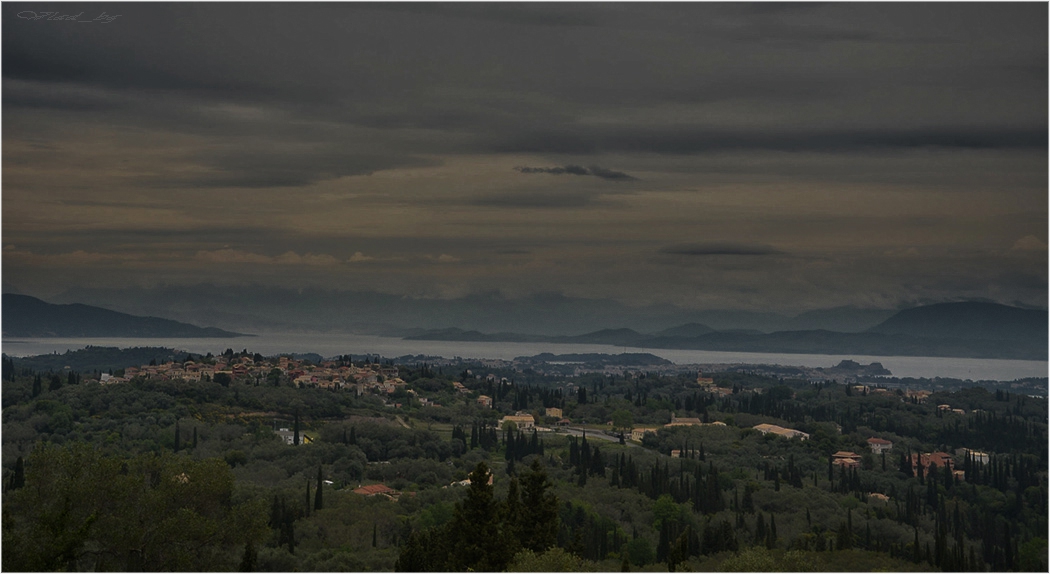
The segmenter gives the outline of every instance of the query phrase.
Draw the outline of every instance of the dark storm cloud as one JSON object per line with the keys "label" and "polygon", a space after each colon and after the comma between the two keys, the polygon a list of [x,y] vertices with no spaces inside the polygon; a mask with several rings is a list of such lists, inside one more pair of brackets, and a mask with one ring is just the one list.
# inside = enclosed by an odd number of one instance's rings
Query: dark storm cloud
{"label": "dark storm cloud", "polygon": [[674,154],[690,154],[734,150],[810,151],[827,152],[852,152],[876,149],[898,148],[902,149],[930,147],[982,149],[1047,149],[1046,129],[1022,128],[985,129],[843,130],[810,131],[806,130],[787,130],[775,132],[705,130],[700,128],[640,128],[616,130],[583,128],[575,131],[553,131],[525,134],[496,146],[497,151],[507,152],[591,154],[605,152],[644,152]]}
{"label": "dark storm cloud", "polygon": [[126,4],[123,11],[130,21],[116,21],[108,25],[78,25],[71,23],[25,21],[14,15],[27,6],[19,2],[18,7],[7,3],[3,7],[3,74],[4,78],[49,82],[72,82],[126,89],[169,90],[184,92],[204,92],[247,99],[256,99],[274,92],[273,85],[263,74],[252,77],[223,62],[221,52],[208,53],[199,46],[184,45],[176,40],[178,31],[169,24],[178,19],[165,8]]}
{"label": "dark storm cloud", "polygon": [[605,179],[622,180],[635,180],[638,179],[634,177],[622,172],[610,170],[596,166],[590,166],[590,173],[591,175]]}
{"label": "dark storm cloud", "polygon": [[757,256],[778,255],[784,253],[768,245],[719,242],[707,243],[683,244],[668,246],[660,249],[659,253],[667,255],[676,255],[694,257],[723,256]]}
{"label": "dark storm cloud", "polygon": [[40,82],[29,82],[16,79],[9,79],[4,82],[2,98],[4,108],[34,108],[60,110],[85,111],[95,112],[120,109],[126,103],[126,99],[116,97],[98,90],[87,88],[77,84],[59,84]]}
{"label": "dark storm cloud", "polygon": [[[806,40],[818,45],[887,35],[863,18],[837,18],[838,11],[862,10],[831,5],[758,7],[725,5],[620,7],[497,4],[315,5],[255,4],[249,9],[226,4],[120,4],[122,19],[106,26],[62,27],[59,23],[27,22],[13,16],[28,5],[3,6],[3,77],[28,82],[101,86],[121,92],[167,93],[169,106],[206,101],[271,104],[306,123],[320,121],[388,130],[423,129],[458,134],[453,151],[571,153],[638,150],[654,153],[701,153],[717,149],[836,150],[881,147],[1031,147],[1034,132],[1003,125],[963,126],[976,110],[961,87],[1010,86],[1010,71],[975,60],[964,68],[921,59],[913,63],[866,58],[848,66],[822,52],[788,53],[756,43],[751,35]],[[651,106],[671,102],[689,106],[707,102],[784,102],[793,98],[803,102],[826,100],[832,109],[856,108],[862,126],[847,131],[838,124],[784,112],[781,122],[755,133],[745,127],[708,126],[702,119],[662,129],[640,119],[601,129],[578,122],[571,107],[594,112],[604,105]],[[858,97],[877,91],[909,107],[938,109],[906,88],[931,84],[952,86],[956,118],[930,120],[931,128],[917,129],[872,112]],[[149,116],[177,127],[186,123],[159,110],[70,93],[59,97],[9,94],[5,84],[4,106],[106,107]],[[905,8],[893,7],[885,18],[900,22],[901,33],[877,41],[892,47],[924,31]],[[674,41],[631,42],[633,29],[667,29]],[[1013,53],[1001,60],[1045,73],[1045,50],[1030,65]],[[579,37],[565,37],[547,24],[586,24]],[[503,24],[535,24],[535,40]],[[965,22],[971,9],[963,8],[957,20]],[[948,42],[941,51],[960,50]],[[1018,108],[1005,101],[1000,110]],[[206,129],[195,122],[187,129]]]}
{"label": "dark storm cloud", "polygon": [[528,174],[535,173],[543,173],[556,175],[567,174],[586,176],[595,176],[603,179],[628,181],[637,179],[623,172],[611,170],[597,166],[585,167],[570,164],[562,167],[515,167],[517,171]]}
{"label": "dark storm cloud", "polygon": [[568,165],[564,167],[545,168],[537,167],[516,167],[515,169],[522,173],[546,173],[558,175],[562,174],[585,175],[589,175],[589,171],[584,167],[573,165]]}
{"label": "dark storm cloud", "polygon": [[[823,301],[832,290],[869,292],[880,301],[923,292],[930,276],[958,275],[958,282],[937,292],[989,293],[989,265],[963,250],[994,236],[1007,248],[1023,236],[1045,237],[1047,5],[1029,4],[529,3],[141,3],[60,5],[62,12],[122,14],[106,26],[18,20],[20,10],[54,10],[45,4],[2,4],[5,246],[46,256],[5,259],[5,270],[37,268],[36,285],[67,277],[63,262],[84,259],[77,278],[133,284],[189,273],[194,254],[204,251],[248,268],[253,260],[276,262],[284,254],[370,261],[401,257],[460,259],[422,281],[380,273],[310,277],[343,288],[358,280],[405,291],[425,282],[439,291],[508,285],[528,291],[531,284],[622,296],[693,300],[700,280],[714,304],[744,300],[749,305],[785,304],[789,299]],[[995,264],[1018,273],[998,280],[1002,294],[1045,302],[1045,281],[1018,256]],[[903,260],[882,267],[870,253],[893,251],[900,237],[913,238],[917,250],[947,244],[958,259]],[[130,265],[179,253],[185,267],[150,275],[111,256],[131,250]],[[303,283],[301,277],[258,268],[255,279]],[[493,251],[536,245],[535,257],[495,256]],[[78,250],[103,257],[115,274],[101,274]],[[895,185],[884,201],[859,194]],[[771,278],[796,277],[792,291]],[[633,174],[645,173],[646,186],[629,184]],[[809,269],[814,251],[827,258]],[[944,210],[959,192],[969,197]]]}

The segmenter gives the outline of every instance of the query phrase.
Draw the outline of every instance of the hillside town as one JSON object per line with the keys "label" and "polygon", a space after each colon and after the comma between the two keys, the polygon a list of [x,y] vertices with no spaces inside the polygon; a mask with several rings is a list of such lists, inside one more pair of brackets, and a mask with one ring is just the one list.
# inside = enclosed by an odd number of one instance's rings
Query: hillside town
{"label": "hillside town", "polygon": [[[228,382],[235,379],[259,384],[268,381],[273,382],[277,376],[287,380],[299,388],[318,388],[332,390],[352,390],[359,395],[369,392],[391,394],[407,385],[399,378],[397,366],[369,363],[359,366],[346,361],[329,360],[314,364],[307,360],[284,356],[273,358],[263,358],[259,355],[230,357],[220,355],[216,357],[201,357],[199,361],[170,362],[126,367],[120,376],[102,373],[97,381],[102,384],[117,384],[127,382],[139,376],[145,379]],[[84,382],[93,382],[90,378]]]}

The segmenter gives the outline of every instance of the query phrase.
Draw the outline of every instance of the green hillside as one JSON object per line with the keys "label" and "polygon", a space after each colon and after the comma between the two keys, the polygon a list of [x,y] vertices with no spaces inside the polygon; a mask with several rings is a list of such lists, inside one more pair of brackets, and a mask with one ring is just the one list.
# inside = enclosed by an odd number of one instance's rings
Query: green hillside
{"label": "green hillside", "polygon": [[[819,383],[733,372],[706,373],[715,386],[698,386],[695,373],[659,376],[624,366],[618,373],[547,377],[530,370],[456,362],[403,365],[369,363],[343,356],[318,364],[288,356],[285,360],[231,351],[212,357],[155,361],[154,375],[143,369],[123,383],[99,384],[92,372],[38,371],[5,360],[3,386],[3,569],[7,570],[354,571],[433,570],[460,571],[875,571],[1045,571],[1047,564],[1047,399],[973,387],[919,393],[923,381],[910,381],[911,389]],[[913,467],[910,455],[943,452],[958,473],[925,463]],[[760,432],[763,423],[808,434],[806,441]],[[499,423],[518,411],[549,431]],[[870,437],[893,442],[884,455],[871,452]],[[855,453],[855,463],[839,466],[834,454]],[[630,429],[655,429],[632,442]],[[479,404],[481,394],[493,398],[492,409]],[[338,377],[360,381],[339,388]]]}

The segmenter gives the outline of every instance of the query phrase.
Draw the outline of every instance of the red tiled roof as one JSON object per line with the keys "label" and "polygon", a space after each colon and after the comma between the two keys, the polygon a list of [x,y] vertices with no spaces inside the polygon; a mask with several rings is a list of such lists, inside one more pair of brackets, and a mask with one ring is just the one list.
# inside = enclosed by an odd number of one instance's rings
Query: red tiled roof
{"label": "red tiled roof", "polygon": [[942,466],[946,464],[950,461],[952,457],[948,454],[943,452],[934,452],[929,455],[929,459],[934,463]]}
{"label": "red tiled roof", "polygon": [[368,496],[379,494],[387,494],[397,492],[383,484],[375,484],[371,485],[363,486],[353,490],[354,493],[360,494]]}

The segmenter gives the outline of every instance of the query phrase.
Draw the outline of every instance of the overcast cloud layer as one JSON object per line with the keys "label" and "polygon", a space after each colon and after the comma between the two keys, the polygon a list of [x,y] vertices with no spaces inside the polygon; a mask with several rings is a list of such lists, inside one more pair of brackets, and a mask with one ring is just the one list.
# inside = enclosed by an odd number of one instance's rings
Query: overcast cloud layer
{"label": "overcast cloud layer", "polygon": [[[3,15],[3,281],[24,292],[45,297],[71,288],[213,283],[357,290],[445,298],[497,291],[511,298],[542,293],[704,309],[745,309],[793,312],[842,305],[873,307],[976,298],[1047,307],[1047,7],[1046,3],[701,4],[49,4],[5,2]],[[31,19],[55,8],[79,21]]]}

